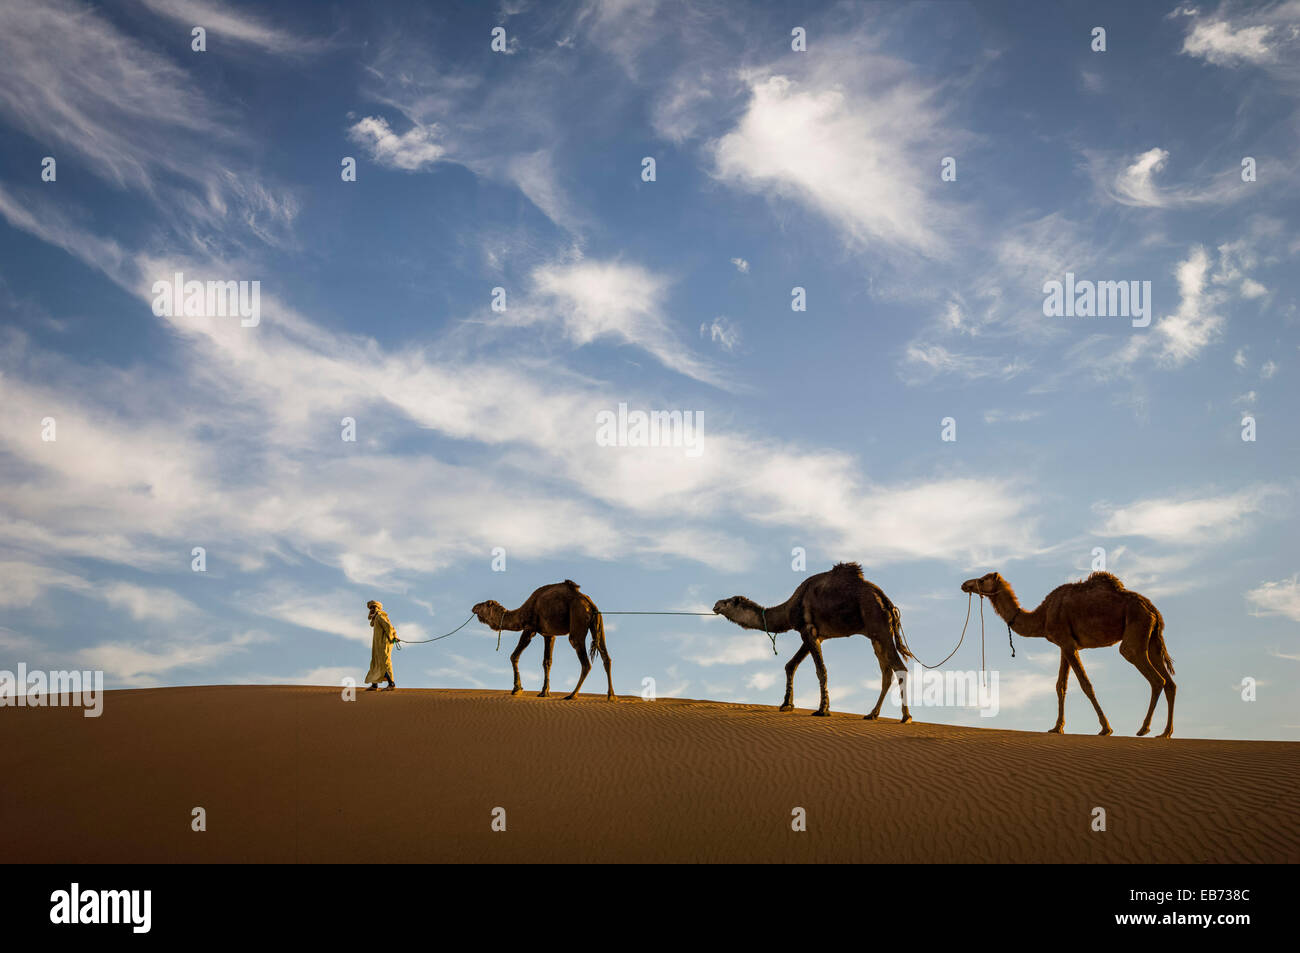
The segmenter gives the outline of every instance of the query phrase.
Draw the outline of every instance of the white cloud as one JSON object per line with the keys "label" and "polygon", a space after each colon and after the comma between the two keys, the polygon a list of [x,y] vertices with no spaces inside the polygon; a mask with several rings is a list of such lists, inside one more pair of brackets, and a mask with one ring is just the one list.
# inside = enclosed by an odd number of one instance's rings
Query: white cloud
{"label": "white cloud", "polygon": [[116,642],[101,644],[78,651],[75,656],[81,666],[105,672],[106,680],[113,688],[137,686],[147,687],[159,684],[159,679],[180,670],[201,668],[266,639],[261,633],[251,631],[237,634],[220,641],[195,641],[173,642],[160,650],[152,650],[137,644]]}
{"label": "white cloud", "polygon": [[124,609],[136,620],[175,621],[196,611],[196,607],[189,601],[169,590],[156,587],[146,587],[124,582],[102,584],[98,594],[111,606]]}
{"label": "white cloud", "polygon": [[715,176],[726,184],[804,203],[837,224],[853,245],[879,244],[930,254],[940,251],[940,235],[950,216],[933,198],[924,171],[935,168],[941,118],[934,91],[899,73],[897,66],[860,49],[819,52],[816,69],[799,78],[769,69],[742,76],[751,94],[747,108],[731,130],[710,144]]}
{"label": "white cloud", "polygon": [[33,605],[51,589],[60,589],[103,602],[112,608],[124,610],[135,620],[169,622],[197,614],[198,610],[190,601],[165,588],[143,586],[122,581],[103,581],[94,583],[78,575],[43,564],[15,560],[0,563],[0,576],[6,580],[4,591],[0,593],[0,606],[24,607]]}
{"label": "white cloud", "polygon": [[739,257],[734,257],[729,260],[736,267],[737,271],[743,274],[748,274],[750,270],[750,265],[748,261]]}
{"label": "white cloud", "polygon": [[637,346],[654,356],[665,366],[683,375],[720,386],[729,386],[725,378],[708,363],[690,353],[668,321],[664,307],[669,285],[668,279],[636,264],[614,261],[581,260],[570,264],[550,264],[538,267],[532,274],[534,294],[545,303],[543,308],[517,311],[513,320],[559,322],[569,339],[579,346],[606,339]]}
{"label": "white cloud", "polygon": [[1246,594],[1247,601],[1252,606],[1251,611],[1253,615],[1280,615],[1296,622],[1300,622],[1300,575],[1294,575],[1289,579],[1263,583]]}
{"label": "white cloud", "polygon": [[1235,25],[1230,19],[1202,17],[1195,10],[1183,11],[1193,19],[1180,52],[1220,66],[1235,66],[1242,63],[1263,64],[1273,61],[1274,53],[1268,41],[1273,30],[1269,25]]}
{"label": "white cloud", "polygon": [[1245,531],[1252,517],[1279,512],[1273,505],[1286,494],[1278,487],[1265,485],[1218,496],[1152,498],[1123,506],[1101,503],[1094,505],[1094,511],[1105,518],[1102,525],[1094,530],[1098,535],[1109,537],[1139,536],[1165,543],[1186,544],[1231,537]]}
{"label": "white cloud", "polygon": [[724,350],[729,352],[734,351],[740,340],[740,331],[736,325],[723,316],[718,316],[711,322],[702,323],[700,327],[700,334],[721,346]]}
{"label": "white cloud", "polygon": [[1267,288],[1260,283],[1252,279],[1247,278],[1242,281],[1241,290],[1242,296],[1247,299],[1253,299],[1265,296],[1268,292]]}
{"label": "white cloud", "polygon": [[437,126],[423,127],[416,124],[400,135],[394,133],[386,120],[381,117],[365,117],[349,128],[349,137],[355,142],[368,148],[373,159],[383,165],[408,171],[417,171],[443,157],[446,151],[442,145],[435,141]]}
{"label": "white cloud", "polygon": [[1195,358],[1218,334],[1224,322],[1219,310],[1222,298],[1214,294],[1207,294],[1206,283],[1210,265],[1209,257],[1204,247],[1198,246],[1177,266],[1176,275],[1180,298],[1178,309],[1171,315],[1162,318],[1155,324],[1154,333],[1161,344],[1160,359],[1176,366]]}
{"label": "white cloud", "polygon": [[773,658],[769,641],[760,631],[747,634],[723,634],[711,633],[706,636],[691,636],[682,654],[685,659],[704,668],[719,665],[742,665]]}

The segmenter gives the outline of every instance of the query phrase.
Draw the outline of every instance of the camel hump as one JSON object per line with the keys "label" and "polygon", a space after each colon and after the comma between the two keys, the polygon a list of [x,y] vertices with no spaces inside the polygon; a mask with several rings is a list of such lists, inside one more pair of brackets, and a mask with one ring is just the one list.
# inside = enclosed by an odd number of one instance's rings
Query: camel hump
{"label": "camel hump", "polygon": [[572,589],[576,591],[580,588],[578,584],[570,579],[565,579],[563,583],[572,588]]}
{"label": "camel hump", "polygon": [[857,579],[864,579],[863,570],[859,563],[855,562],[840,562],[835,565],[831,571],[834,573],[848,574]]}
{"label": "camel hump", "polygon": [[1085,579],[1085,584],[1090,585],[1102,585],[1110,588],[1116,591],[1125,591],[1125,586],[1116,576],[1109,572],[1103,571],[1094,571]]}

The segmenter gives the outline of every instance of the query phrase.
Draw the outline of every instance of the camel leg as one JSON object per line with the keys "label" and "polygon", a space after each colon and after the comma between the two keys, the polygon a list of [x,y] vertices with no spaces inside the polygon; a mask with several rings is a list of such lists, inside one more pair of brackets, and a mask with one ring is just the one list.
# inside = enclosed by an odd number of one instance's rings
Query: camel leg
{"label": "camel leg", "polygon": [[553,652],[555,637],[543,635],[545,645],[544,650],[543,668],[544,672],[544,683],[542,689],[538,694],[538,697],[549,697],[549,680],[553,656]]}
{"label": "camel leg", "polygon": [[1056,687],[1056,692],[1058,699],[1058,718],[1053,728],[1049,730],[1049,733],[1063,734],[1065,721],[1065,699],[1068,686],[1069,673],[1071,668],[1067,651],[1062,647],[1060,665]]}
{"label": "camel leg", "polygon": [[615,695],[612,683],[612,659],[602,639],[599,645],[599,650],[607,676],[608,689],[607,690],[607,700],[615,700]]}
{"label": "camel leg", "polygon": [[907,669],[906,664],[890,642],[884,650],[886,657],[890,664],[891,673],[896,673],[900,692],[900,699],[901,709],[900,724],[907,724],[912,722],[908,704]]}
{"label": "camel leg", "polygon": [[784,699],[780,707],[779,711],[790,711],[794,709],[793,700],[793,683],[795,673],[800,664],[809,653],[809,649],[806,644],[802,644],[795,654],[788,662],[785,667],[787,678],[787,684]]}
{"label": "camel leg", "polygon": [[584,646],[585,632],[581,631],[576,635],[570,634],[570,642],[577,654],[580,665],[580,676],[577,684],[574,689],[569,695],[565,696],[565,700],[572,700],[577,696],[591,668]]}
{"label": "camel leg", "polygon": [[1170,737],[1172,733],[1173,708],[1176,688],[1161,651],[1161,642],[1156,639],[1157,631],[1154,618],[1132,620],[1126,627],[1120,646],[1121,655],[1138,669],[1151,685],[1151,695],[1148,709],[1142,725],[1136,735],[1141,736],[1148,734],[1156,705],[1163,690],[1168,703],[1168,714],[1166,727],[1160,737]]}
{"label": "camel leg", "polygon": [[872,645],[880,666],[882,686],[880,695],[874,708],[868,715],[864,716],[864,720],[873,720],[878,718],[883,702],[889,689],[897,676],[899,686],[902,711],[899,724],[906,724],[912,721],[907,702],[906,668],[896,651],[892,653],[872,639]]}
{"label": "camel leg", "polygon": [[1083,690],[1093,705],[1098,717],[1102,729],[1097,733],[1104,736],[1112,734],[1112,729],[1103,713],[1095,694],[1093,687],[1083,667],[1076,648],[1068,655],[1068,660]]}
{"label": "camel leg", "polygon": [[1168,710],[1166,727],[1159,737],[1168,738],[1172,736],[1173,714],[1176,690],[1176,686],[1160,652],[1160,645],[1150,644],[1148,659],[1158,674],[1164,681],[1164,692],[1167,700]]}
{"label": "camel leg", "polygon": [[530,643],[534,635],[533,631],[526,629],[522,633],[519,642],[510,657],[512,664],[514,679],[512,695],[519,694],[522,690],[518,664],[520,656]]}
{"label": "camel leg", "polygon": [[893,671],[886,658],[880,646],[872,639],[872,645],[880,667],[882,685],[880,694],[874,707],[870,713],[864,716],[864,720],[874,720],[878,718],[882,705],[893,679]]}
{"label": "camel leg", "polygon": [[829,699],[826,667],[824,663],[821,646],[816,636],[816,627],[808,626],[804,635],[805,643],[808,647],[816,667],[820,688],[820,702],[819,707],[813,714],[814,716],[829,717]]}
{"label": "camel leg", "polygon": [[1127,626],[1120,647],[1120,655],[1135,666],[1152,687],[1148,711],[1136,736],[1145,736],[1149,731],[1153,713],[1164,686],[1164,680],[1148,658],[1147,653],[1150,640],[1150,625],[1149,620],[1144,631],[1142,626],[1132,623]]}

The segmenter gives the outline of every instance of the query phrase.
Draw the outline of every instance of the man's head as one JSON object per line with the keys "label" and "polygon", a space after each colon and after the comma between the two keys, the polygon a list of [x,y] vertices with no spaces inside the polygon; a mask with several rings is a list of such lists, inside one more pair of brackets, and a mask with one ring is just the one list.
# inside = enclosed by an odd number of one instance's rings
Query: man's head
{"label": "man's head", "polygon": [[383,611],[383,604],[380,602],[375,600],[371,600],[367,602],[369,620],[373,620],[376,614]]}

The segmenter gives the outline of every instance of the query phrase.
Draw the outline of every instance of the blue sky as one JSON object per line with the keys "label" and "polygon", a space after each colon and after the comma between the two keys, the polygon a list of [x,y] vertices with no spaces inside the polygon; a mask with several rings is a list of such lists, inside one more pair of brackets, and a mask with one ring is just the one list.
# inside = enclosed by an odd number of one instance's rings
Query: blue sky
{"label": "blue sky", "polygon": [[[804,548],[809,572],[854,558],[899,605],[912,647],[928,661],[952,649],[966,608],[960,581],[998,568],[1029,604],[1090,570],[1098,547],[1114,572],[1161,607],[1178,678],[1180,736],[1298,739],[1300,564],[1296,546],[1297,210],[1300,2],[1244,5],[978,3],[770,6],[689,3],[254,5],[152,0],[97,6],[60,0],[0,8],[0,565],[0,668],[103,668],[109,687],[360,679],[369,655],[365,600],[381,598],[405,639],[449,631],[483,598],[517,606],[538,585],[573,577],[603,609],[704,609],[734,593],[777,604],[799,584],[791,550]],[[776,704],[795,635],[781,636],[779,660],[763,638],[717,619],[609,618],[617,690],[634,695],[649,676],[661,694]],[[1054,719],[1055,648],[1021,639],[1013,661],[990,613],[988,659],[1000,671],[1001,714],[917,708],[918,719],[1042,730]],[[399,685],[509,688],[508,651],[477,623],[450,639],[397,654]],[[154,315],[153,284],[181,271],[190,279],[260,281],[261,318]],[[1078,279],[1151,282],[1151,319],[1044,316],[1044,282]],[[618,407],[702,414],[702,449],[599,445],[595,415]],[[1083,653],[1104,709],[1120,734],[1137,730],[1148,691],[1115,648]],[[878,692],[878,667],[864,638],[827,644],[833,708],[865,712]],[[1066,730],[1095,731],[1091,707],[1072,686]],[[577,664],[561,643],[552,682],[568,690]],[[540,643],[521,663],[526,688],[540,685]],[[795,681],[801,705],[817,697],[811,663]],[[952,665],[979,666],[969,640]],[[191,571],[193,547],[205,547],[207,572]],[[1257,680],[1257,701],[1242,701],[1242,679]],[[206,51],[191,49],[192,27],[206,29]]]}

